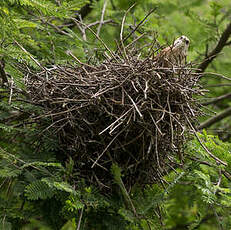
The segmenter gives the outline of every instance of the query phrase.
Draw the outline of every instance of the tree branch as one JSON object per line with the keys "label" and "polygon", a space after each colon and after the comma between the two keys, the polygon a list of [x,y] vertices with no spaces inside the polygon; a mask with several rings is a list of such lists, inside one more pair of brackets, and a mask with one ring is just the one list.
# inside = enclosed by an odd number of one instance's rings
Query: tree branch
{"label": "tree branch", "polygon": [[4,69],[5,67],[5,62],[3,58],[1,59],[0,60],[0,77],[2,80],[2,85],[4,85],[4,83],[8,83],[7,75]]}
{"label": "tree branch", "polygon": [[230,98],[231,98],[231,93],[227,93],[227,94],[222,95],[218,97],[214,98],[209,101],[201,103],[203,105],[215,104],[223,100],[223,99]]}
{"label": "tree branch", "polygon": [[[93,0],[90,0],[90,2],[83,6],[78,12],[76,17],[74,18],[78,20],[79,20],[79,16],[80,16],[82,20],[83,19],[89,14],[90,14],[93,8],[92,9]],[[67,22],[69,23],[65,23],[69,29],[73,29],[75,27],[75,23],[73,23]],[[96,0],[94,1],[98,1],[100,0]]]}
{"label": "tree branch", "polygon": [[216,46],[208,55],[202,62],[199,66],[198,69],[201,69],[197,72],[204,72],[205,70],[208,66],[213,60],[221,51],[227,44],[227,42],[231,34],[231,24],[230,22],[222,34]]}
{"label": "tree branch", "polygon": [[205,128],[209,127],[219,121],[231,115],[231,107],[228,108],[222,112],[207,120],[198,126],[197,129],[200,130],[204,128]]}
{"label": "tree branch", "polygon": [[105,0],[103,6],[102,10],[101,17],[99,25],[97,29],[97,33],[95,33],[99,36],[100,35],[100,31],[104,20],[104,16],[107,4],[107,1]]}
{"label": "tree branch", "polygon": [[[90,2],[81,8],[78,13],[80,14],[82,19],[86,17],[92,10],[92,6],[91,8],[93,1],[94,0],[90,0]],[[98,1],[100,0],[95,0]]]}
{"label": "tree branch", "polygon": [[123,37],[123,42],[124,42],[138,29],[140,25],[144,23],[147,18],[157,9],[157,7],[152,9],[148,12],[148,14],[137,24],[139,25],[135,25],[137,26],[124,38]]}
{"label": "tree branch", "polygon": [[231,45],[231,41],[228,41],[225,45],[227,46]]}
{"label": "tree branch", "polygon": [[204,88],[217,87],[230,87],[231,85],[231,83],[225,83],[221,84],[215,84],[205,85]]}

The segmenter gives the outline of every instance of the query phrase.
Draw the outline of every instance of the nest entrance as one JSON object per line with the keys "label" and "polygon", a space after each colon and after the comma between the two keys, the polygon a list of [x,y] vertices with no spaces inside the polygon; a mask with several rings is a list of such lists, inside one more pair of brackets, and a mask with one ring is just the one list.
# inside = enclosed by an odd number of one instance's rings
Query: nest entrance
{"label": "nest entrance", "polygon": [[[192,122],[196,119],[198,112],[198,106],[192,96],[200,93],[197,83],[199,76],[193,73],[192,69],[186,66],[173,69],[162,68],[158,63],[148,58],[142,60],[131,55],[126,62],[120,61],[105,61],[96,67],[85,64],[78,66],[57,66],[44,72],[30,74],[26,81],[27,88],[32,102],[42,106],[43,114],[36,118],[36,122],[47,132],[51,132],[58,137],[62,154],[71,155],[75,163],[75,171],[88,182],[96,185],[100,188],[111,188],[113,181],[110,169],[114,162],[123,170],[123,182],[128,189],[136,183],[144,185],[160,180],[165,171],[176,164],[176,159],[183,158],[183,145],[187,136],[186,128],[188,119]],[[50,124],[44,123],[44,118],[49,118]]]}

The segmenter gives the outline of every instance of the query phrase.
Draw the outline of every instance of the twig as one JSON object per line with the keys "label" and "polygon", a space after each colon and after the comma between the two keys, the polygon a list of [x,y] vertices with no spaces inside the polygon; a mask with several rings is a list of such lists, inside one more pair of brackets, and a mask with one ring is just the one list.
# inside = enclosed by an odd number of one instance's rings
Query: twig
{"label": "twig", "polygon": [[[212,154],[202,142],[196,131],[186,115],[185,116],[185,117],[188,123],[194,134],[204,150],[207,152],[210,157],[211,157],[217,162],[225,166],[227,166],[227,163],[221,160]],[[183,112],[183,107],[182,110]]]}
{"label": "twig", "polygon": [[104,21],[104,16],[107,4],[107,0],[104,0],[103,9],[102,10],[101,17],[99,25],[97,29],[97,34],[96,32],[97,36],[99,36],[103,21]]}
{"label": "twig", "polygon": [[97,70],[97,68],[95,68],[95,67],[85,63],[81,62],[71,51],[67,51],[67,54],[71,56],[73,58],[82,66],[86,66],[92,69]]}
{"label": "twig", "polygon": [[219,121],[231,115],[231,107],[228,108],[218,114],[207,120],[201,124],[197,127],[198,130],[202,130],[201,129],[209,127]]}
{"label": "twig", "polygon": [[204,86],[205,87],[209,88],[210,87],[227,87],[225,86],[230,87],[231,85],[231,83],[225,83],[223,84],[212,84]]}
{"label": "twig", "polygon": [[173,145],[174,141],[173,142],[174,138],[173,135],[174,135],[173,131],[172,118],[171,113],[171,109],[169,101],[169,93],[168,91],[167,99],[167,103],[169,111],[170,126],[171,130],[171,145]]}
{"label": "twig", "polygon": [[119,180],[120,178],[120,182],[122,189],[121,187],[122,190],[125,194],[128,200],[129,201],[132,208],[133,212],[136,217],[138,217],[137,214],[135,207],[130,197],[124,184],[120,176]]}
{"label": "twig", "polygon": [[46,23],[45,21],[41,19],[43,23],[47,24],[54,28],[58,33],[65,35],[71,38],[73,38],[73,36],[69,33],[63,30],[62,30],[57,26],[48,21]]}
{"label": "twig", "polygon": [[136,30],[140,27],[138,26],[141,26],[146,19],[157,9],[157,7],[155,8],[150,11],[149,12],[140,22],[124,39],[123,40],[124,43]]}
{"label": "twig", "polygon": [[29,56],[39,67],[45,71],[47,71],[47,69],[40,64],[26,49],[19,43],[15,40],[14,41],[24,52],[25,53],[28,55],[29,55]]}
{"label": "twig", "polygon": [[[89,27],[86,28],[91,31],[94,36],[100,41],[105,48],[107,50],[108,50],[111,56],[111,58],[115,58],[113,59],[117,60],[113,52],[111,51],[103,40]],[[77,24],[79,23],[84,26],[86,25],[74,18],[71,19]]]}
{"label": "twig", "polygon": [[143,34],[142,34],[138,37],[135,39],[125,47],[126,50],[140,39],[146,35],[144,32]]}
{"label": "twig", "polygon": [[230,78],[218,73],[208,72],[204,72],[203,76],[204,75],[209,75],[213,76],[217,77],[215,76],[222,78],[226,80],[231,81],[231,78]]}
{"label": "twig", "polygon": [[125,93],[129,98],[134,106],[140,117],[143,118],[143,116],[141,112],[139,110],[136,104],[129,94],[125,91]]}
{"label": "twig", "polygon": [[123,52],[125,56],[126,60],[128,60],[128,58],[126,54],[126,52],[123,41],[123,32],[125,20],[128,13],[135,5],[134,3],[130,8],[129,6],[129,8],[125,13],[122,20],[120,34],[120,42],[123,49]]}
{"label": "twig", "polygon": [[[82,37],[84,41],[87,41],[86,32],[86,26],[85,25],[81,25],[81,24],[75,22],[76,25],[79,29],[82,34]],[[79,15],[79,20],[82,24],[83,23],[81,15]]]}
{"label": "twig", "polygon": [[131,112],[133,108],[131,108],[122,115],[115,121],[110,125],[104,129],[104,130],[99,133],[99,135],[103,134],[103,133],[112,127],[120,120],[124,117],[130,112]]}
{"label": "twig", "polygon": [[1,58],[0,61],[0,76],[2,79],[2,84],[3,86],[5,82],[6,83],[8,84],[8,80],[7,75],[4,68],[5,68],[5,62],[3,58]]}
{"label": "twig", "polygon": [[92,165],[91,167],[92,169],[95,165],[100,159],[103,155],[108,149],[111,145],[117,138],[122,132],[124,132],[125,129],[122,129],[122,130],[115,135],[115,136],[106,147],[103,151],[98,157]]}
{"label": "twig", "polygon": [[231,93],[227,93],[227,94],[222,95],[218,97],[211,99],[210,100],[206,102],[203,102],[200,104],[205,105],[215,104],[225,99],[230,98],[231,98]]}
{"label": "twig", "polygon": [[231,34],[231,23],[229,23],[224,31],[221,36],[216,46],[208,55],[208,58],[207,56],[197,68],[201,70],[198,72],[204,72],[205,70],[208,66],[218,54],[219,54],[226,44]]}
{"label": "twig", "polygon": [[163,134],[156,123],[150,111],[149,114],[155,126],[159,133],[159,134],[163,136]]}
{"label": "twig", "polygon": [[144,96],[145,99],[147,99],[147,92],[149,89],[149,80],[146,80],[145,83]]}
{"label": "twig", "polygon": [[78,223],[77,230],[80,230],[81,223],[83,212],[83,207],[80,212],[80,215]]}
{"label": "twig", "polygon": [[103,20],[102,22],[100,21],[96,21],[92,23],[88,24],[87,24],[85,28],[88,29],[86,28],[90,27],[100,24],[104,25],[105,24],[109,23],[118,24],[116,22],[111,19],[106,19],[108,20]]}
{"label": "twig", "polygon": [[10,90],[10,94],[8,104],[11,104],[13,93],[13,88],[14,82],[12,76],[10,82],[9,80],[10,86],[9,84]]}

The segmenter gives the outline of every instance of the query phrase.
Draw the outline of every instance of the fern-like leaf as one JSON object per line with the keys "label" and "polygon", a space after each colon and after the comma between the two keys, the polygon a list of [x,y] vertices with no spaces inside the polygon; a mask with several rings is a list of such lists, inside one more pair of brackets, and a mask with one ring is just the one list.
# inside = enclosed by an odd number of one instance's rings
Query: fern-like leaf
{"label": "fern-like leaf", "polygon": [[48,185],[44,181],[38,180],[34,182],[27,186],[26,185],[25,193],[26,197],[30,200],[32,200],[45,199],[50,198],[55,195],[56,192],[54,188],[53,188]]}

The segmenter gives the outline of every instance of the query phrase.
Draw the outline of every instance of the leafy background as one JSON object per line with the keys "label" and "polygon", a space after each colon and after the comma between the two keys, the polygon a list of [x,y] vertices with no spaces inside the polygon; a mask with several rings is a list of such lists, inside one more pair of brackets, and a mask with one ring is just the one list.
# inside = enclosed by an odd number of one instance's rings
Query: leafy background
{"label": "leafy background", "polygon": [[[208,126],[198,134],[208,149],[216,156],[227,163],[227,166],[222,166],[212,159],[200,144],[196,138],[185,144],[186,161],[183,167],[174,170],[164,177],[165,184],[152,184],[141,190],[137,185],[129,194],[139,215],[135,216],[120,193],[113,196],[105,196],[92,186],[87,186],[83,181],[76,186],[75,182],[78,177],[73,171],[74,163],[71,158],[64,162],[55,155],[58,145],[57,140],[51,136],[43,137],[38,141],[38,131],[34,125],[26,124],[22,122],[28,114],[19,114],[20,110],[37,112],[38,108],[16,98],[12,101],[3,83],[0,92],[0,229],[38,229],[42,230],[55,229],[71,230],[76,229],[185,229],[231,229],[231,192],[230,188],[231,172],[231,118],[230,114]],[[231,4],[229,0],[212,1],[200,0],[166,0],[162,1],[152,0],[112,0],[108,1],[64,0],[6,0],[0,2],[0,46],[1,70],[6,72],[9,82],[13,81],[23,93],[25,89],[23,81],[24,72],[18,63],[25,63],[35,70],[41,67],[75,62],[68,54],[69,50],[83,62],[91,59],[96,62],[102,60],[104,48],[98,39],[83,25],[75,23],[74,17],[78,19],[80,13],[82,22],[96,32],[101,28],[99,34],[108,47],[115,49],[116,45],[115,40],[119,40],[121,21],[126,11],[132,4],[136,3],[127,15],[124,31],[126,36],[148,13],[151,9],[156,9],[143,23],[133,35],[135,38],[146,32],[147,36],[139,41],[140,48],[157,39],[160,46],[168,45],[177,37],[183,34],[189,37],[191,41],[188,60],[193,63],[201,63],[216,45],[230,22],[231,16]],[[205,74],[201,79],[201,85],[209,91],[200,99],[205,103],[220,96],[230,94],[231,81],[213,74]],[[221,51],[205,71],[219,74],[230,78],[231,66],[230,37]],[[221,100],[206,104],[204,108],[205,115],[200,118],[200,125],[217,114],[230,110],[231,102],[229,96]],[[118,186],[122,175],[119,168],[114,167],[112,173]],[[102,16],[105,23],[99,23]]]}

